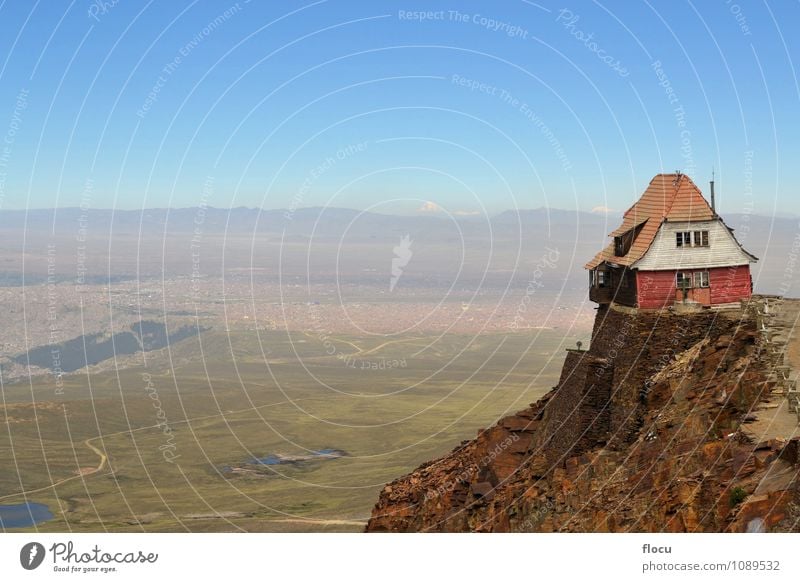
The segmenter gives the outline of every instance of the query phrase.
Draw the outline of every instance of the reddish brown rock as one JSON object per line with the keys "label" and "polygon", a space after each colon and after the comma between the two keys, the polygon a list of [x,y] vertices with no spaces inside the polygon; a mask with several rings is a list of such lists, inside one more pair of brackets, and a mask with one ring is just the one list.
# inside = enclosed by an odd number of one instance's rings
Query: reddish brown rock
{"label": "reddish brown rock", "polygon": [[483,431],[444,458],[392,483],[380,496],[366,531],[644,531],[707,532],[756,530],[789,532],[799,526],[797,480],[791,478],[800,467],[800,440],[749,443],[738,428],[765,393],[769,366],[754,319],[749,313],[717,312],[677,315],[667,312],[623,311],[613,308],[599,308],[589,351],[568,351],[558,385],[537,403]]}

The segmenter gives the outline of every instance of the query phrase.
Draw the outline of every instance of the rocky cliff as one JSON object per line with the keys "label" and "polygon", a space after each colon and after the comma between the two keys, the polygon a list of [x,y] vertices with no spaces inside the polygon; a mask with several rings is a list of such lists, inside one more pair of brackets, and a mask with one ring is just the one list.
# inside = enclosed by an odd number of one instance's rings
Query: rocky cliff
{"label": "rocky cliff", "polygon": [[559,383],[541,400],[490,427],[446,455],[385,486],[367,526],[367,531],[597,532],[648,531],[691,532],[750,531],[789,531],[798,529],[798,439],[788,438],[755,439],[746,429],[775,387],[771,360],[751,305],[738,310],[678,314],[666,311],[646,312],[611,306],[598,308],[590,350],[568,351]]}

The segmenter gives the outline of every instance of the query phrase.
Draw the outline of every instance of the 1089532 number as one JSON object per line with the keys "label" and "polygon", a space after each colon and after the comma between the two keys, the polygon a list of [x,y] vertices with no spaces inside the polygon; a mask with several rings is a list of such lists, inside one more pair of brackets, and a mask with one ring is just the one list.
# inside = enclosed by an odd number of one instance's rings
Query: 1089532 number
{"label": "1089532 number", "polygon": [[734,560],[732,563],[732,570],[745,571],[776,571],[780,570],[780,562],[777,560]]}

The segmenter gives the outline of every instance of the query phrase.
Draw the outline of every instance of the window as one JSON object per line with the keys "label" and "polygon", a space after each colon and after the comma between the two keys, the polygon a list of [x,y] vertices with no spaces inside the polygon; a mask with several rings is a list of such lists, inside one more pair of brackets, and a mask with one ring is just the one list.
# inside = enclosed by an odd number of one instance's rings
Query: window
{"label": "window", "polygon": [[615,255],[621,257],[627,255],[637,235],[641,228],[641,225],[629,230],[622,234],[614,237],[614,241]]}
{"label": "window", "polygon": [[688,288],[692,288],[692,274],[685,272],[676,272],[676,284],[678,289]]}
{"label": "window", "polygon": [[597,287],[611,287],[611,273],[608,271],[597,271]]}
{"label": "window", "polygon": [[682,231],[676,233],[676,246],[681,248],[686,247],[709,247],[709,230],[697,231]]}
{"label": "window", "polygon": [[615,256],[623,256],[626,254],[624,248],[623,237],[619,236],[614,237],[615,249]]}
{"label": "window", "polygon": [[590,278],[591,276],[590,283],[594,288],[600,287],[605,287],[608,280],[608,276],[606,272],[601,270],[596,269],[591,271]]}
{"label": "window", "polygon": [[707,271],[698,272],[694,272],[694,287],[701,288],[709,288],[709,272]]}
{"label": "window", "polygon": [[704,230],[702,231],[694,231],[694,239],[693,246],[698,246],[709,247],[709,230]]}

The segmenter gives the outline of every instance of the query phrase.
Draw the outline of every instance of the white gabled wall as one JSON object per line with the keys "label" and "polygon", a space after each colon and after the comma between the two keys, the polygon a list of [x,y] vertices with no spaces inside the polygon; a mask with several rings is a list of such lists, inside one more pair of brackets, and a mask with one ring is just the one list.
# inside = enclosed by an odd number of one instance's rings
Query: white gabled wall
{"label": "white gabled wall", "polygon": [[[748,264],[751,259],[741,248],[725,225],[719,220],[697,222],[663,222],[651,246],[643,257],[631,266],[643,270],[664,270],[714,268]],[[676,247],[676,232],[709,230],[709,247]]]}

